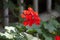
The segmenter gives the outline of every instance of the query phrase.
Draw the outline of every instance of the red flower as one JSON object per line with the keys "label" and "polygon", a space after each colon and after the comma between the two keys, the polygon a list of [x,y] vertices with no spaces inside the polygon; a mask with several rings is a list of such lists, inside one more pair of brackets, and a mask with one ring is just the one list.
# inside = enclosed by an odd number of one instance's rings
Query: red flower
{"label": "red flower", "polygon": [[28,10],[24,10],[22,15],[20,16],[25,19],[23,23],[24,25],[25,26],[30,25],[28,26],[32,26],[32,24],[36,23],[34,24],[39,25],[40,24],[40,20],[41,20],[38,15],[38,13],[33,11],[33,9],[29,7]]}
{"label": "red flower", "polygon": [[55,36],[55,40],[60,40],[60,36]]}

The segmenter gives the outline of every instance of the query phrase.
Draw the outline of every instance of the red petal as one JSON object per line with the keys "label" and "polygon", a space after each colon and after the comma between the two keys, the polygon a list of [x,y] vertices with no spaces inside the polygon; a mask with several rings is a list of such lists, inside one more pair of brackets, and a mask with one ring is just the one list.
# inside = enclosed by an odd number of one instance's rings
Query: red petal
{"label": "red petal", "polygon": [[31,20],[32,18],[32,16],[30,15],[26,15],[26,20]]}
{"label": "red petal", "polygon": [[32,16],[34,16],[34,12],[30,12]]}
{"label": "red petal", "polygon": [[36,21],[35,24],[38,25],[40,24],[40,21]]}
{"label": "red petal", "polygon": [[26,15],[27,14],[27,10],[25,10],[22,12]]}
{"label": "red petal", "polygon": [[33,11],[33,10],[30,6],[28,9],[29,11]]}
{"label": "red petal", "polygon": [[31,14],[29,13],[31,12],[27,10],[27,15]]}
{"label": "red petal", "polygon": [[29,21],[29,26],[32,26],[33,22],[34,21]]}
{"label": "red petal", "polygon": [[20,15],[22,16],[20,17],[25,18],[25,15],[23,14]]}
{"label": "red petal", "polygon": [[36,20],[38,21],[42,21],[41,20],[38,16]]}
{"label": "red petal", "polygon": [[27,23],[29,22],[25,21],[23,22],[24,26],[27,26],[29,24]]}

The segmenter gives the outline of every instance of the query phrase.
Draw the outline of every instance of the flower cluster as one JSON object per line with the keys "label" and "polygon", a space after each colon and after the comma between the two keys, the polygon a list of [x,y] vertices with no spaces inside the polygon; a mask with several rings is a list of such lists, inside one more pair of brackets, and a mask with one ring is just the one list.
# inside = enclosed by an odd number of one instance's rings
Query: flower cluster
{"label": "flower cluster", "polygon": [[30,6],[28,9],[29,10],[24,10],[22,14],[21,15],[22,18],[24,18],[24,23],[23,21],[24,26],[28,26],[26,25],[32,26],[32,24],[36,23],[34,24],[39,25],[40,24],[40,20],[41,20],[38,15],[38,13],[34,11]]}

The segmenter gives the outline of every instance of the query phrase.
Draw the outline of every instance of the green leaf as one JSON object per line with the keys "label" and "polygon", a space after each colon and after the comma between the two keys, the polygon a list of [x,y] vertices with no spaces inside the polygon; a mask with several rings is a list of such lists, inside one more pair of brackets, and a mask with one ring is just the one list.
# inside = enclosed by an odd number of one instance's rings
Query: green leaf
{"label": "green leaf", "polygon": [[33,35],[37,33],[38,32],[34,29],[30,29],[26,31],[28,33]]}
{"label": "green leaf", "polygon": [[49,37],[44,34],[43,35],[45,38],[45,40],[53,40],[54,38],[53,37]]}
{"label": "green leaf", "polygon": [[43,24],[45,29],[47,29],[50,33],[55,31],[56,30],[55,26],[51,23],[45,23]]}
{"label": "green leaf", "polygon": [[27,26],[26,28],[29,30],[35,29],[33,30],[35,30],[39,33],[42,33],[42,30],[39,28],[42,26],[38,26],[34,24],[33,23],[32,27]]}

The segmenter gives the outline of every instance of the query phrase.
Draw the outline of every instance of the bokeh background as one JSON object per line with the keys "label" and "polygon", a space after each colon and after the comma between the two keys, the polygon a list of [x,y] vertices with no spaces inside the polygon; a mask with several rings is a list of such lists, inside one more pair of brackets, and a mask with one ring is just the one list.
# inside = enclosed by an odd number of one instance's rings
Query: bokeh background
{"label": "bokeh background", "polygon": [[[32,7],[35,11],[39,13],[39,15],[43,21],[47,21],[47,20],[51,18],[49,17],[55,17],[58,21],[59,23],[60,21],[60,0],[0,0],[0,26],[1,30],[0,28],[1,31],[4,27],[5,26],[10,25],[12,23],[18,23],[19,22],[19,18],[18,17],[23,11],[24,10],[28,8],[28,7]],[[17,15],[17,16],[16,17],[16,15]]]}

